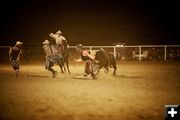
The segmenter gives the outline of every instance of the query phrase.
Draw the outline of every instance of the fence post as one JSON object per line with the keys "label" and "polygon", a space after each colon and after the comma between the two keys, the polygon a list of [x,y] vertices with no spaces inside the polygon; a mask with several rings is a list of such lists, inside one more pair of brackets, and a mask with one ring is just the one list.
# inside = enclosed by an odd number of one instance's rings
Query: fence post
{"label": "fence post", "polygon": [[89,46],[90,53],[92,53],[92,46]]}
{"label": "fence post", "polygon": [[116,60],[116,46],[114,46],[114,50],[113,53]]}
{"label": "fence post", "polygon": [[141,46],[139,46],[139,61],[141,61]]}
{"label": "fence post", "polygon": [[167,48],[166,50],[167,46],[165,46],[164,49],[164,61],[168,60],[167,59],[166,56],[167,58],[166,54],[167,56]]}

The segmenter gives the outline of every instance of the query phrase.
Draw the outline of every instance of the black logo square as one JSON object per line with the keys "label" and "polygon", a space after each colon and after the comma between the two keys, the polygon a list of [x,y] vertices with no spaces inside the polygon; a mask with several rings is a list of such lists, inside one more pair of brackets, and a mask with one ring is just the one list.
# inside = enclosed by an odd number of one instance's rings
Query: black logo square
{"label": "black logo square", "polygon": [[180,106],[178,105],[165,105],[165,120],[180,120]]}

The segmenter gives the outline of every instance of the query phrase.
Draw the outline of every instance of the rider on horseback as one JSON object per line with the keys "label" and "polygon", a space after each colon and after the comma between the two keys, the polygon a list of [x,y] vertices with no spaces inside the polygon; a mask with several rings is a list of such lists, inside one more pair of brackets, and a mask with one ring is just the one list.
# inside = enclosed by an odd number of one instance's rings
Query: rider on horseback
{"label": "rider on horseback", "polygon": [[63,54],[64,50],[64,47],[63,42],[67,41],[66,40],[66,39],[63,35],[62,37],[62,32],[60,30],[55,33],[56,34],[50,33],[50,35],[49,36],[53,38],[55,40],[57,47],[58,52],[61,54]]}
{"label": "rider on horseback", "polygon": [[[56,48],[59,54],[61,54],[63,58],[62,59],[62,66],[63,66],[65,71],[66,71],[66,69],[67,67],[68,72],[71,73],[69,69],[69,59],[68,61],[69,57],[69,52],[68,48],[69,50],[66,38],[63,36],[62,37],[62,33],[60,30],[55,33],[56,34],[50,33],[50,35],[48,35],[54,39],[56,44]],[[63,70],[61,66],[61,70],[63,73]],[[64,65],[64,63],[66,63],[66,67]]]}

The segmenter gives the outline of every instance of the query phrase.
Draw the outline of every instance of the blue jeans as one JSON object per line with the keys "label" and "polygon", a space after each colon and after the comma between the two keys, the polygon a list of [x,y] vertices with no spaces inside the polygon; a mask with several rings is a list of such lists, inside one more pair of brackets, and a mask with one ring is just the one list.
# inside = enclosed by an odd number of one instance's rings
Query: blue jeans
{"label": "blue jeans", "polygon": [[47,68],[51,67],[55,64],[53,63],[58,63],[63,60],[63,57],[60,55],[52,55],[54,56],[50,56],[46,59],[45,66]]}
{"label": "blue jeans", "polygon": [[11,61],[11,65],[14,70],[19,69],[19,65],[20,65],[19,61],[17,61],[17,58],[12,58]]}

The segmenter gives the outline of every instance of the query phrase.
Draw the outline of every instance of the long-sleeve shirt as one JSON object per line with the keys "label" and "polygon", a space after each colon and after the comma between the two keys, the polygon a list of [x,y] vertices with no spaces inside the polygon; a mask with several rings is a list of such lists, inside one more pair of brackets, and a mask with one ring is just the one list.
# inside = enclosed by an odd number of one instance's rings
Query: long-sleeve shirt
{"label": "long-sleeve shirt", "polygon": [[18,62],[20,60],[20,56],[24,56],[24,52],[23,51],[20,47],[16,46],[12,46],[14,47],[10,47],[9,51],[9,55],[10,59],[16,59]]}
{"label": "long-sleeve shirt", "polygon": [[55,46],[51,45],[44,45],[43,47],[45,55],[45,58],[49,58],[47,57],[54,55],[58,55],[59,54]]}
{"label": "long-sleeve shirt", "polygon": [[91,59],[93,59],[91,60],[95,59],[95,57],[91,55],[91,54],[86,51],[88,50],[85,50],[81,51],[81,58],[84,58],[84,60]]}
{"label": "long-sleeve shirt", "polygon": [[56,34],[51,34],[51,37],[55,39],[56,45],[61,45],[63,40],[65,41],[66,39],[64,36],[60,35],[60,36]]}

